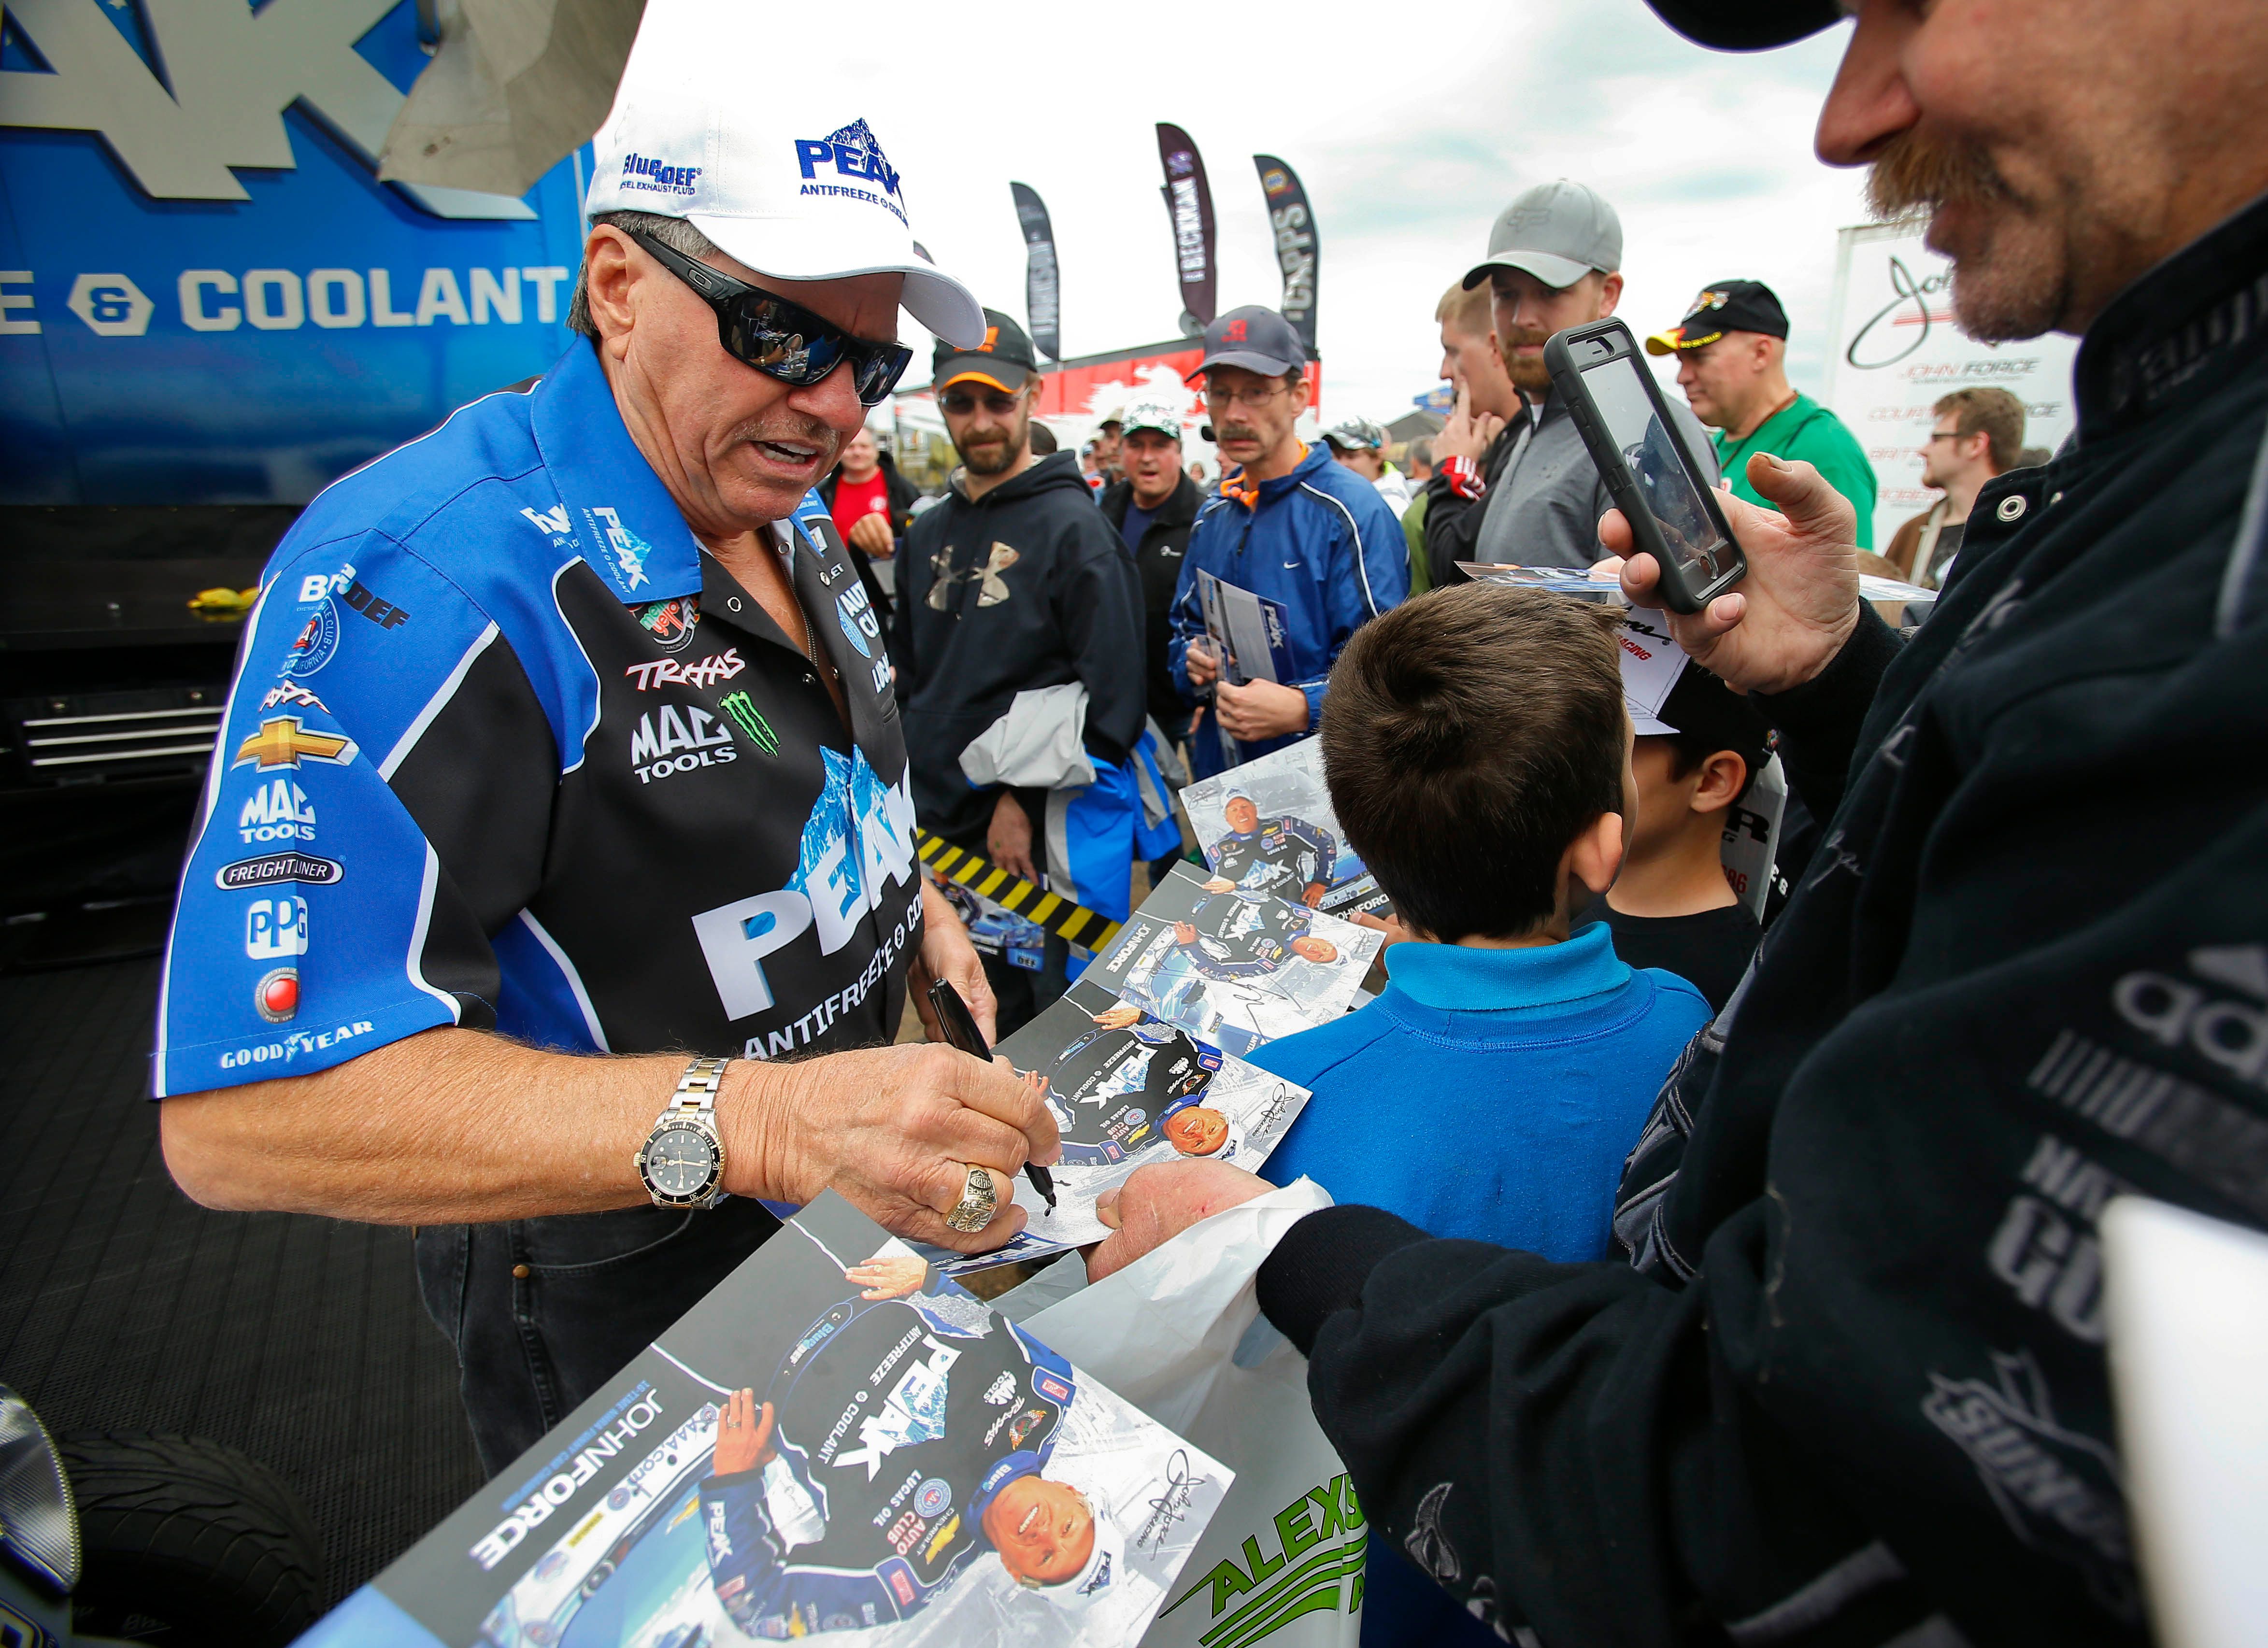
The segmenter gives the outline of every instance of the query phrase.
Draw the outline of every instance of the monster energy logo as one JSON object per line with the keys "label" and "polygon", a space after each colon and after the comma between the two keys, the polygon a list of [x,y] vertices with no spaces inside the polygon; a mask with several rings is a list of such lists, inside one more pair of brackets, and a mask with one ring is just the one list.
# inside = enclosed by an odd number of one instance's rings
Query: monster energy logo
{"label": "monster energy logo", "polygon": [[769,756],[777,756],[779,747],[777,737],[755,707],[749,695],[745,691],[735,691],[725,695],[720,702],[720,707],[738,725],[760,751]]}

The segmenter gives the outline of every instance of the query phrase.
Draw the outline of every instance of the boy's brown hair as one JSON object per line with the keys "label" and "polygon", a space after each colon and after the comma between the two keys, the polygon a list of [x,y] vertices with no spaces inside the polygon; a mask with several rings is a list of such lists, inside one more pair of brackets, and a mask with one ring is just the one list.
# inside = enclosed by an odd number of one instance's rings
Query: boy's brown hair
{"label": "boy's brown hair", "polygon": [[1331,673],[1320,733],[1329,797],[1345,837],[1387,893],[1403,923],[1442,940],[1524,936],[1547,923],[1558,908],[1560,861],[1570,843],[1605,812],[1623,813],[1628,730],[1612,610],[1560,595],[1487,584],[1469,584],[1420,595],[1365,625],[1351,638]]}

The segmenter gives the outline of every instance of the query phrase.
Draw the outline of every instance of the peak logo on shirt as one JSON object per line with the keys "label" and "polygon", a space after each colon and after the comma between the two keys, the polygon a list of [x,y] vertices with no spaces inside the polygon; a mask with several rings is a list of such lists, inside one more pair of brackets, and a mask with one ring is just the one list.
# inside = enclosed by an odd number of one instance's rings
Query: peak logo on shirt
{"label": "peak logo on shirt", "polygon": [[615,509],[601,506],[586,510],[593,536],[606,547],[614,562],[624,590],[634,591],[649,581],[644,570],[645,560],[652,552],[652,546],[622,523]]}

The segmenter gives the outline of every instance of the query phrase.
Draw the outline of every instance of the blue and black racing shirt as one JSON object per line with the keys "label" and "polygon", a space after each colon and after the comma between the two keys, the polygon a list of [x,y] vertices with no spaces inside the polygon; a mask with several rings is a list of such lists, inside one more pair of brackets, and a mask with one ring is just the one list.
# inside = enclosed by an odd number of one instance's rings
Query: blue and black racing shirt
{"label": "blue and black racing shirt", "polygon": [[888,1040],[921,920],[903,746],[880,623],[816,496],[774,531],[826,666],[840,673],[849,725],[806,657],[697,541],[623,426],[592,346],[579,340],[534,388],[492,394],[321,493],[274,553],[247,629],[171,938],[161,992],[154,1087],[160,1097],[323,1069],[423,1028],[460,1023],[571,1051],[685,1048],[756,1057]]}

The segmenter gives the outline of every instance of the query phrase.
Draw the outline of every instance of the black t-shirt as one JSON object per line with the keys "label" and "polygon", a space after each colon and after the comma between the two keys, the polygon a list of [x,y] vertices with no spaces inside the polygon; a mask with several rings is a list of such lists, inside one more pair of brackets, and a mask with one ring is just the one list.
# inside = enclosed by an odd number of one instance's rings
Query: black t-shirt
{"label": "black t-shirt", "polygon": [[1576,931],[1602,920],[1609,925],[1616,954],[1632,968],[1660,968],[1685,979],[1701,992],[1714,1011],[1721,1011],[1757,946],[1762,930],[1755,916],[1742,903],[1684,916],[1664,917],[1638,917],[1613,909],[1603,895],[1594,900],[1573,921]]}

